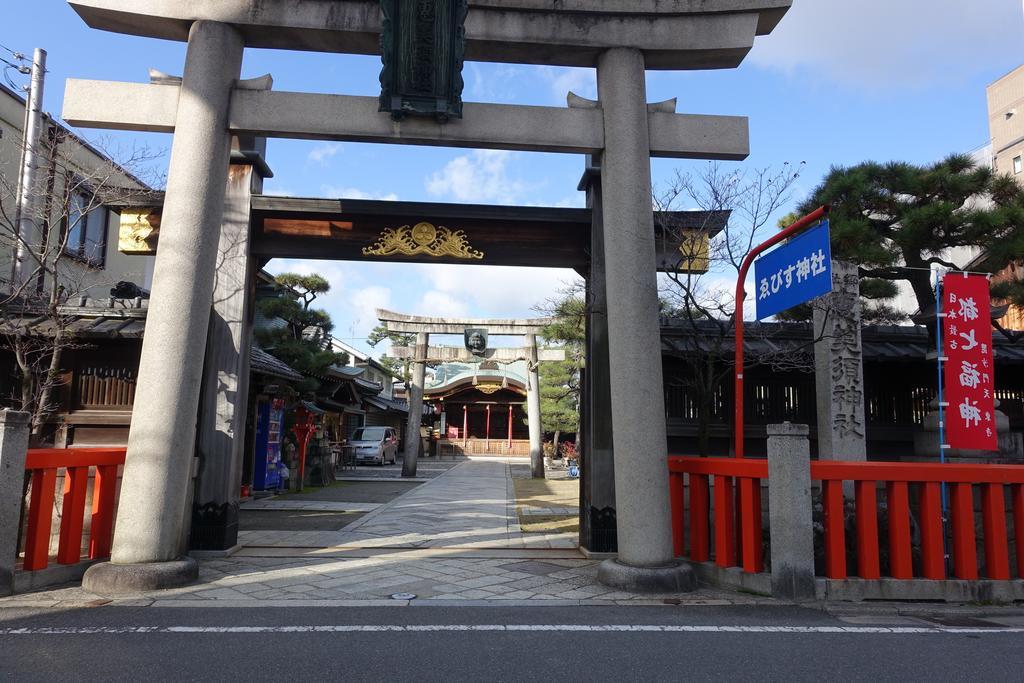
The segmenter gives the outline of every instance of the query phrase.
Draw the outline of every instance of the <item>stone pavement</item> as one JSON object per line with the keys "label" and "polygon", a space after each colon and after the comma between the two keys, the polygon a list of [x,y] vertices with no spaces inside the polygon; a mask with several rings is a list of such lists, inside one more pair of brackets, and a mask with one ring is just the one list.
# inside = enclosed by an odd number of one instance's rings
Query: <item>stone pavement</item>
{"label": "stone pavement", "polygon": [[[201,561],[200,581],[193,585],[114,600],[114,604],[163,607],[241,607],[410,605],[417,604],[469,606],[486,604],[519,605],[565,605],[654,604],[691,605],[780,604],[771,599],[710,589],[687,594],[642,595],[627,593],[601,585],[596,580],[598,561],[565,558],[569,551],[497,551],[424,549],[420,550],[357,551],[341,552],[336,556],[249,557],[248,550],[226,559]],[[0,607],[71,607],[97,604],[96,596],[74,587],[0,599]]]}
{"label": "stone pavement", "polygon": [[250,501],[239,506],[241,510],[307,511],[356,512],[369,512],[379,508],[382,504],[355,502],[297,500],[289,498],[268,498]]}
{"label": "stone pavement", "polygon": [[578,540],[575,535],[562,533],[524,534],[519,526],[510,466],[507,461],[496,458],[480,458],[462,462],[439,476],[381,506],[339,531],[285,531],[257,530],[239,532],[239,543],[246,547],[328,548],[333,547],[443,548],[577,548]]}

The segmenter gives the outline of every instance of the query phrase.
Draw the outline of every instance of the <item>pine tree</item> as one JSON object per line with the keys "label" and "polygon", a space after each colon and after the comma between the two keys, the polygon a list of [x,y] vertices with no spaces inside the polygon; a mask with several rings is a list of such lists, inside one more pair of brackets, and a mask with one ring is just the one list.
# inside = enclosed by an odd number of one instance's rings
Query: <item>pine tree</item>
{"label": "pine tree", "polygon": [[[276,318],[286,321],[286,326],[260,330],[255,334],[260,345],[279,359],[304,375],[322,375],[332,364],[344,365],[348,359],[347,354],[334,352],[330,344],[333,324],[328,313],[323,310],[310,307],[316,298],[330,289],[330,284],[319,275],[302,275],[294,273],[285,273],[275,276],[275,280],[283,289],[282,296],[261,300],[258,305],[261,312],[266,318]],[[299,389],[306,391],[314,391],[320,382],[308,376]]]}
{"label": "pine tree", "polygon": [[[867,162],[848,168],[833,168],[818,188],[798,209],[803,214],[822,204],[831,204],[832,257],[860,264],[862,293],[870,300],[866,317],[884,320],[901,317],[883,302],[896,294],[896,282],[908,282],[921,311],[927,311],[935,307],[929,269],[932,263],[956,270],[967,269],[998,272],[1024,255],[1024,191],[1008,176],[995,174],[989,167],[979,166],[968,155],[954,155],[931,165],[918,165],[902,162],[881,163]],[[1019,280],[998,286],[992,292],[997,297],[1024,305],[1024,289]]]}
{"label": "pine tree", "polygon": [[539,370],[540,378],[541,412],[544,433],[553,432],[556,436],[554,445],[557,450],[560,433],[569,432],[576,434],[577,446],[579,440],[580,371],[583,366],[585,355],[585,332],[586,304],[579,291],[571,288],[562,293],[561,297],[550,300],[536,309],[551,317],[553,322],[544,328],[542,335],[545,340],[565,348],[567,359],[563,361],[542,363]]}

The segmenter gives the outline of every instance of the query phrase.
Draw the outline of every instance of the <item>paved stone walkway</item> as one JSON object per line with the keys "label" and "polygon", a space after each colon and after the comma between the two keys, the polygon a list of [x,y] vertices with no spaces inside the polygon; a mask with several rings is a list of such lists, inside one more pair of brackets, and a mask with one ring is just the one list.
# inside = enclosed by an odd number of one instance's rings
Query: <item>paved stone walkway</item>
{"label": "paved stone walkway", "polygon": [[356,512],[369,512],[379,508],[382,504],[357,502],[348,502],[297,500],[286,498],[269,498],[259,500],[249,501],[239,506],[241,510],[305,511]]}
{"label": "paved stone walkway", "polygon": [[[117,598],[112,603],[127,606],[179,607],[396,606],[420,604],[462,606],[490,604],[515,605],[691,605],[780,604],[771,599],[713,589],[702,589],[690,594],[632,594],[607,587],[596,581],[598,561],[562,558],[567,551],[547,550],[548,557],[536,557],[538,551],[443,551],[439,549],[393,550],[374,553],[363,551],[361,557],[351,553],[336,557],[249,557],[245,551],[230,558],[201,561],[200,581],[190,586]],[[104,604],[78,586],[0,599],[0,610],[6,607],[68,608]],[[534,557],[514,557],[514,554],[533,552]]]}
{"label": "paved stone walkway", "polygon": [[493,458],[466,461],[424,484],[375,509],[352,524],[338,531],[244,531],[239,534],[239,543],[246,547],[328,548],[339,547],[437,548],[575,548],[579,544],[576,535],[561,533],[525,534],[521,531],[515,508],[515,497],[509,463]]}

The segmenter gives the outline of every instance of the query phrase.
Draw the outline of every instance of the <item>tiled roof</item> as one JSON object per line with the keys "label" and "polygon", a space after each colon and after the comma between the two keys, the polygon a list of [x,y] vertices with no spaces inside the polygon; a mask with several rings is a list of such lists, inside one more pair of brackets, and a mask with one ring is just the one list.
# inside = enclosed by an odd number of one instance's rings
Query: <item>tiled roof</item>
{"label": "tiled roof", "polygon": [[252,345],[250,355],[250,367],[251,371],[272,377],[294,381],[299,381],[303,379],[302,375],[280,360],[255,345]]}

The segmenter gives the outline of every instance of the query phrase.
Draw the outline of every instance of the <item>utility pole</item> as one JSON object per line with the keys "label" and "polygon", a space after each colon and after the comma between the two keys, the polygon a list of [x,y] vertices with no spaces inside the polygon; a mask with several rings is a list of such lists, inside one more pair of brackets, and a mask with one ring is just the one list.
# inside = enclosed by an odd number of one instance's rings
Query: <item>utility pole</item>
{"label": "utility pole", "polygon": [[43,100],[46,65],[46,51],[37,47],[34,52],[31,70],[30,88],[28,94],[23,140],[22,166],[19,173],[20,179],[17,201],[17,231],[12,262],[11,283],[12,292],[22,285],[28,277],[24,265],[28,245],[37,237],[38,206],[40,194],[37,190],[37,173],[39,160],[38,147],[42,132]]}

